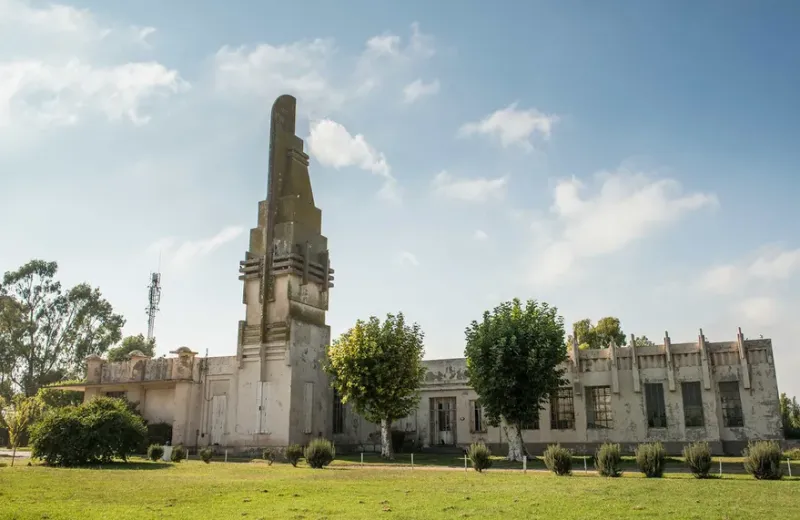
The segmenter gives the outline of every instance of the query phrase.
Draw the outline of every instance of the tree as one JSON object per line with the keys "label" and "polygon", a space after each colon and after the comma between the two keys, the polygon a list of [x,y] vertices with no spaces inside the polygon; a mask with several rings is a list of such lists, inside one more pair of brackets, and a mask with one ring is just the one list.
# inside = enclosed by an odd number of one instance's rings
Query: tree
{"label": "tree", "polygon": [[424,353],[423,339],[424,334],[418,324],[407,325],[402,312],[395,316],[389,313],[384,322],[373,316],[367,321],[358,320],[354,326],[335,340],[329,348],[326,370],[331,376],[331,384],[341,397],[342,403],[352,402],[356,412],[372,422],[381,424],[381,456],[390,459],[394,457],[390,432],[392,422],[404,417],[417,407],[419,400],[419,391],[425,372],[422,360]]}
{"label": "tree", "polygon": [[572,338],[576,338],[580,349],[594,349],[607,348],[612,341],[618,346],[626,346],[627,340],[625,335],[621,328],[621,324],[618,318],[609,316],[600,319],[594,326],[590,319],[586,318],[573,323],[573,333],[567,341],[571,344]]}
{"label": "tree", "polygon": [[119,346],[108,349],[107,354],[108,361],[113,362],[123,361],[127,360],[131,352],[138,350],[150,357],[154,357],[155,353],[155,339],[149,340],[142,334],[125,337]]}
{"label": "tree", "polygon": [[12,450],[12,465],[13,467],[17,448],[24,433],[26,432],[29,425],[38,414],[38,404],[36,400],[32,398],[18,398],[12,405],[4,407],[2,411],[2,416],[4,424],[7,429]]}
{"label": "tree", "polygon": [[800,406],[795,398],[790,399],[786,393],[781,393],[779,403],[780,401],[780,410],[785,438],[800,438]]}
{"label": "tree", "polygon": [[545,402],[567,381],[563,378],[567,353],[563,347],[565,330],[562,317],[557,315],[557,308],[532,300],[527,301],[524,306],[518,298],[498,305],[492,312],[485,312],[481,322],[473,321],[466,331],[466,346],[465,353],[470,384],[479,395],[488,424],[497,427],[504,421],[504,429],[509,445],[508,459],[518,461],[526,455],[521,435],[522,425],[534,422]]}
{"label": "tree", "polygon": [[6,272],[0,285],[0,341],[6,356],[13,360],[8,376],[28,396],[32,396],[41,385],[51,381],[54,376],[65,377],[77,374],[82,370],[83,360],[88,354],[101,354],[120,339],[124,319],[113,311],[111,304],[102,297],[100,291],[84,283],[63,292],[60,282],[54,279],[57,272],[57,263],[32,260],[15,271]]}
{"label": "tree", "polygon": [[632,347],[633,346],[638,347],[644,347],[655,346],[655,343],[650,340],[645,336],[640,336],[634,338]]}

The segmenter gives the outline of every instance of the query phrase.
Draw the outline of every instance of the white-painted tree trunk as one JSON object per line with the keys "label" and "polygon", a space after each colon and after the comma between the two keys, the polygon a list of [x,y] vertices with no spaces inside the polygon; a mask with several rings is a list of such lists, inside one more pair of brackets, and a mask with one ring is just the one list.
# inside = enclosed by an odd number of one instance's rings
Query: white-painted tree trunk
{"label": "white-painted tree trunk", "polygon": [[509,452],[508,450],[508,461],[514,461],[521,462],[526,455],[525,452],[521,432],[516,425],[507,425],[503,427],[508,441]]}
{"label": "white-painted tree trunk", "polygon": [[389,419],[381,419],[381,457],[388,459],[394,459],[394,454],[392,444],[390,425],[391,425]]}

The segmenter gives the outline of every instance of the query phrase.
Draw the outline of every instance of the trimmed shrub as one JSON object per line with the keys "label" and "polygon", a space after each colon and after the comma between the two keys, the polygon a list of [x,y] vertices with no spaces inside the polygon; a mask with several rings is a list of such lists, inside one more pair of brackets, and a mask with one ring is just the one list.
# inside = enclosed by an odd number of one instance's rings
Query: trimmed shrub
{"label": "trimmed shrub", "polygon": [[334,460],[335,454],[335,448],[333,444],[326,439],[318,438],[311,441],[306,448],[304,453],[306,461],[313,469],[320,469],[326,467]]}
{"label": "trimmed shrub", "polygon": [[693,475],[697,478],[702,479],[709,478],[712,462],[712,457],[709,446],[706,442],[697,442],[684,447],[683,453],[686,463]]}
{"label": "trimmed shrub", "polygon": [[747,448],[743,453],[745,470],[755,478],[759,480],[777,480],[782,478],[783,472],[781,465],[782,454],[779,443],[772,441],[758,441],[753,443],[749,443]]}
{"label": "trimmed shrub", "polygon": [[405,431],[399,430],[391,430],[390,433],[393,453],[401,453],[405,442]]}
{"label": "trimmed shrub", "polygon": [[783,454],[784,458],[787,458],[791,460],[796,461],[800,460],[800,448],[794,448],[789,450],[788,450]]}
{"label": "trimmed shrub", "polygon": [[213,450],[210,448],[204,448],[199,451],[200,458],[201,458],[204,463],[209,464],[210,464],[211,461],[213,457]]}
{"label": "trimmed shrub", "polygon": [[73,466],[101,462],[107,463],[116,457],[126,461],[131,454],[141,453],[146,437],[146,429],[142,419],[128,409],[123,402],[117,399],[99,397],[78,406],[68,406],[51,410],[32,426],[31,431],[32,456],[41,459],[48,465]]}
{"label": "trimmed shrub", "polygon": [[616,444],[604,443],[597,451],[595,455],[595,466],[600,475],[608,477],[619,477],[623,474],[621,466],[622,460],[620,445]]}
{"label": "trimmed shrub", "polygon": [[288,461],[292,464],[295,468],[300,459],[304,456],[304,452],[302,447],[297,444],[293,444],[288,446],[286,450],[286,457]]}
{"label": "trimmed shrub", "polygon": [[561,476],[570,475],[572,470],[572,452],[568,449],[561,447],[559,443],[555,445],[549,445],[544,452],[543,459],[547,469],[557,475]]}
{"label": "trimmed shrub", "polygon": [[666,458],[666,452],[660,442],[641,444],[635,449],[635,455],[638,468],[647,478],[659,478],[663,476]]}
{"label": "trimmed shrub", "polygon": [[272,465],[275,460],[276,456],[275,452],[276,451],[271,448],[267,448],[262,451],[262,458],[267,461],[270,466]]}
{"label": "trimmed shrub", "polygon": [[481,472],[484,470],[491,468],[492,464],[491,453],[488,447],[483,442],[471,444],[468,450],[468,456],[471,461],[473,467],[476,471]]}
{"label": "trimmed shrub", "polygon": [[154,462],[161,460],[164,454],[164,449],[162,445],[158,444],[151,444],[147,450],[147,455],[150,460]]}
{"label": "trimmed shrub", "polygon": [[186,459],[187,453],[186,449],[182,445],[178,445],[173,447],[170,458],[172,462],[177,463],[181,462],[182,460]]}

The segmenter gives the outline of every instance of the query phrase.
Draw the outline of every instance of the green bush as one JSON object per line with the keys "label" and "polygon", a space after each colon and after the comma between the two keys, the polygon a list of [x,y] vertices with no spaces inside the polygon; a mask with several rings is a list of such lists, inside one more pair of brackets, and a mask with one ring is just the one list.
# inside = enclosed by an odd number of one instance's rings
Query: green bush
{"label": "green bush", "polygon": [[390,434],[391,438],[392,448],[394,453],[401,453],[405,442],[405,431],[399,430],[391,430]]}
{"label": "green bush", "polygon": [[211,461],[213,457],[213,450],[210,448],[204,448],[199,451],[200,458],[201,458],[204,463],[209,464],[210,464]]}
{"label": "green bush", "polygon": [[483,442],[471,444],[468,450],[468,456],[474,469],[479,472],[491,468],[492,464],[491,453],[488,447]]}
{"label": "green bush", "polygon": [[47,465],[73,466],[99,462],[109,462],[116,457],[126,461],[131,454],[140,453],[146,439],[146,429],[141,417],[131,412],[120,400],[103,397],[99,397],[77,406],[70,406],[52,409],[31,427],[31,438],[32,456],[44,460]]}
{"label": "green bush", "polygon": [[783,454],[784,458],[787,458],[794,461],[800,461],[800,448],[795,448],[788,450]]}
{"label": "green bush", "polygon": [[549,445],[546,449],[543,455],[543,459],[547,469],[559,476],[570,475],[572,470],[572,452],[569,450],[560,446],[560,444]]}
{"label": "green bush", "polygon": [[705,442],[697,442],[684,447],[683,454],[687,465],[694,476],[701,479],[708,478],[710,473],[712,462],[712,457],[709,445]]}
{"label": "green bush", "polygon": [[178,445],[173,447],[170,458],[172,462],[177,463],[181,462],[182,460],[186,459],[187,453],[186,449],[182,445]]}
{"label": "green bush", "polygon": [[604,443],[597,451],[595,455],[595,466],[600,475],[608,477],[620,477],[622,474],[622,467],[621,469],[622,459],[620,445],[616,444]]}
{"label": "green bush", "polygon": [[783,474],[781,463],[782,454],[779,443],[772,441],[758,441],[749,444],[743,454],[744,458],[744,467],[746,471],[758,480],[777,480],[782,478]]}
{"label": "green bush", "polygon": [[151,444],[147,450],[147,455],[150,460],[155,462],[162,459],[164,453],[164,449],[162,445],[158,444]]}
{"label": "green bush", "polygon": [[318,438],[311,441],[306,448],[304,453],[306,461],[312,468],[319,469],[326,467],[335,459],[335,447],[329,440]]}
{"label": "green bush", "polygon": [[295,468],[300,459],[304,456],[304,452],[302,447],[296,444],[292,444],[286,448],[286,457],[288,461],[292,464]]}
{"label": "green bush", "polygon": [[659,478],[663,476],[666,458],[666,452],[660,442],[646,444],[642,444],[637,447],[635,451],[635,455],[638,468],[647,478]]}
{"label": "green bush", "polygon": [[267,448],[262,451],[262,458],[268,462],[268,465],[272,465],[275,460],[276,456],[275,452],[276,451],[271,448]]}

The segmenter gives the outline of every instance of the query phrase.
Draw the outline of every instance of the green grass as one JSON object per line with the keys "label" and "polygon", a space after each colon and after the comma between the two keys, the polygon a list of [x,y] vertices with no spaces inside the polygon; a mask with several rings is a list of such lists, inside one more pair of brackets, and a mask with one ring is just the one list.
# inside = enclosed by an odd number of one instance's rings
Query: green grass
{"label": "green grass", "polygon": [[580,472],[571,477],[556,477],[546,473],[490,471],[483,474],[438,468],[423,470],[348,467],[343,460],[324,470],[313,470],[302,464],[297,469],[285,464],[201,462],[194,460],[174,465],[142,462],[89,469],[65,469],[28,466],[0,468],[0,518],[5,519],[184,519],[204,518],[225,519],[302,519],[447,518],[493,518],[624,519],[799,518],[796,497],[800,495],[799,479],[772,482],[760,481],[741,475],[698,481],[685,474],[672,474],[663,479],[646,479],[632,473],[618,479],[607,479]]}

